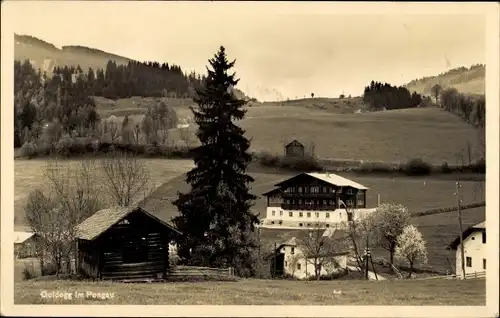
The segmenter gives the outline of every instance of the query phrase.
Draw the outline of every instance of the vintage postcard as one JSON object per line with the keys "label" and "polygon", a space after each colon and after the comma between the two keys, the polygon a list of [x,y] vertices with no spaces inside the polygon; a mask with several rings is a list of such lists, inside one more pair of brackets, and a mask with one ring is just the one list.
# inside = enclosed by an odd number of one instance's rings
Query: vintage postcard
{"label": "vintage postcard", "polygon": [[499,105],[499,5],[495,3],[454,3],[146,1],[6,1],[2,3],[2,114],[1,313],[6,315],[127,316],[400,317],[498,317]]}

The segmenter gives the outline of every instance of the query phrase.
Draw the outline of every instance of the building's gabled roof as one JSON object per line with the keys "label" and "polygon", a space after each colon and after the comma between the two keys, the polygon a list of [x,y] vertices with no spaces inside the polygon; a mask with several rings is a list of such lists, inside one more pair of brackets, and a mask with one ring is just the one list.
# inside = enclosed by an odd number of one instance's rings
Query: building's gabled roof
{"label": "building's gabled roof", "polygon": [[113,207],[101,210],[93,214],[93,215],[86,219],[76,227],[77,238],[87,240],[92,240],[96,238],[106,231],[111,227],[119,222],[132,212],[139,211],[158,221],[160,223],[174,231],[180,234],[180,232],[172,226],[141,208],[136,206],[132,206],[128,207]]}
{"label": "building's gabled roof", "polygon": [[[462,234],[462,235],[463,241],[473,233],[476,232],[485,232],[486,230],[485,222],[480,222],[482,223],[477,224],[466,229]],[[456,250],[460,244],[460,236],[458,236],[448,245],[447,249],[450,250]]]}
{"label": "building's gabled roof", "polygon": [[367,190],[368,188],[363,185],[362,185],[351,180],[332,173],[307,173],[307,175],[321,180],[331,184],[334,185],[345,187],[350,187],[361,190]]}
{"label": "building's gabled roof", "polygon": [[292,238],[286,241],[280,245],[280,247],[285,246],[297,246],[297,241],[296,237],[292,237]]}
{"label": "building's gabled roof", "polygon": [[34,235],[34,233],[30,232],[26,232],[14,231],[14,242],[15,244],[19,244],[24,242],[26,241]]}
{"label": "building's gabled roof", "polygon": [[314,178],[321,180],[328,183],[332,185],[343,187],[350,187],[361,190],[368,190],[369,188],[365,186],[348,179],[332,173],[302,173],[279,183],[274,186],[281,186],[283,183],[288,181],[301,175],[307,175]]}
{"label": "building's gabled roof", "polygon": [[299,146],[304,147],[304,145],[295,139],[295,140],[292,141],[285,146],[285,148],[292,146]]}

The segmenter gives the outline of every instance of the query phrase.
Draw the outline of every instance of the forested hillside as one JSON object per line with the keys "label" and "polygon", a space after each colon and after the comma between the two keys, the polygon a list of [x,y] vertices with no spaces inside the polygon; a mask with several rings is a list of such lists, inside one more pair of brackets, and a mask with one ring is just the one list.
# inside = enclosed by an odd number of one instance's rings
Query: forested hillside
{"label": "forested hillside", "polygon": [[485,90],[485,64],[476,64],[469,67],[461,67],[449,70],[436,76],[426,77],[409,82],[406,86],[410,91],[414,91],[418,93],[428,95],[432,94],[432,87],[438,83],[443,88],[454,88],[459,92],[465,94],[484,94]]}

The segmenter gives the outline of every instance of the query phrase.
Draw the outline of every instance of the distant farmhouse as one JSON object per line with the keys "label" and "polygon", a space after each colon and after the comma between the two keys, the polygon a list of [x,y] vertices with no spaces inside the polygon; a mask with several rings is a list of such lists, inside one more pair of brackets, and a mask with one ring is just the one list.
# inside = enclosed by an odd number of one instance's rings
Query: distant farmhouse
{"label": "distant farmhouse", "polygon": [[15,258],[21,258],[36,257],[36,247],[37,239],[39,239],[38,235],[31,232],[24,232],[14,231],[14,248]]}
{"label": "distant farmhouse", "polygon": [[[292,276],[299,279],[306,279],[315,276],[314,256],[310,255],[305,255],[298,243],[296,237],[293,238],[279,245],[276,250],[271,262],[271,271],[274,277],[285,276]],[[347,265],[348,251],[340,251],[338,252],[321,255],[319,263],[323,264],[320,270],[320,275],[330,275],[346,269]]]}
{"label": "distant farmhouse", "polygon": [[[466,264],[465,269],[466,275],[473,274],[482,273],[486,271],[486,261],[488,252],[486,246],[486,229],[485,222],[482,222],[466,229],[462,234],[464,247],[465,260]],[[456,275],[462,277],[461,256],[460,237],[457,237],[448,247],[449,250],[456,250]]]}
{"label": "distant farmhouse", "polygon": [[286,145],[285,148],[285,156],[290,157],[304,157],[305,155],[305,148],[303,144],[296,140],[293,140],[293,141]]}
{"label": "distant farmhouse", "polygon": [[325,227],[338,226],[349,220],[358,218],[376,209],[366,209],[366,192],[368,188],[355,182],[332,173],[302,173],[277,184],[275,189],[263,194],[267,200],[266,218],[262,222],[262,227],[309,227],[315,223],[323,223]]}

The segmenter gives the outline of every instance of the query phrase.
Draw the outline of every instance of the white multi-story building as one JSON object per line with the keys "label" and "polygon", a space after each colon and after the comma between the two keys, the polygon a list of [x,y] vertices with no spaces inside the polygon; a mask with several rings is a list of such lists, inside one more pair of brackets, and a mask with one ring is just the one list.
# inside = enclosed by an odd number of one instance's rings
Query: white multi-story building
{"label": "white multi-story building", "polygon": [[275,189],[263,194],[267,200],[266,216],[262,223],[262,227],[310,227],[317,223],[321,223],[328,227],[333,226],[338,227],[350,220],[359,218],[376,209],[366,209],[366,192],[368,188],[353,181],[332,173],[302,173],[275,185]]}
{"label": "white multi-story building", "polygon": [[[486,264],[488,252],[486,246],[486,229],[485,222],[482,222],[466,229],[462,235],[464,248],[465,264],[465,272],[467,276],[486,272]],[[448,249],[456,250],[456,274],[459,278],[463,276],[462,270],[460,238],[458,237],[449,245]]]}

